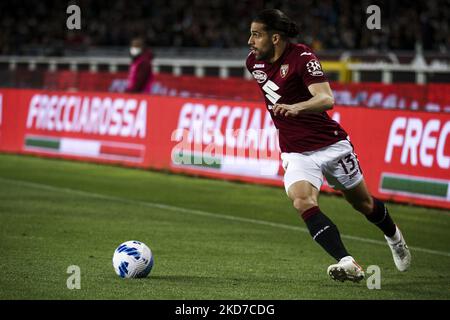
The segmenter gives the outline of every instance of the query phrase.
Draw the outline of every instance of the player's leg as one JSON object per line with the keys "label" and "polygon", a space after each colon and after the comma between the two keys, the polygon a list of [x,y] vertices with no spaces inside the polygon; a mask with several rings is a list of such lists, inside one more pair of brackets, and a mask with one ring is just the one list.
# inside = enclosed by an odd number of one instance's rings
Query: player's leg
{"label": "player's leg", "polygon": [[319,192],[317,188],[313,186],[310,182],[304,180],[302,181],[298,181],[291,185],[288,190],[288,195],[293,202],[293,205],[307,226],[313,239],[330,255],[338,261],[344,257],[349,256],[349,254],[341,240],[339,232],[335,225],[320,209],[318,205],[318,198]]}
{"label": "player's leg", "polygon": [[368,190],[364,179],[360,179],[362,180],[354,187],[350,189],[343,189],[342,191],[346,200],[351,204],[354,209],[364,214],[367,219],[378,227],[387,237],[393,237],[396,231],[396,227],[387,209],[382,201],[371,196]]}
{"label": "player's leg", "polygon": [[408,248],[400,231],[394,223],[386,207],[382,201],[371,196],[364,181],[362,173],[356,155],[350,142],[345,139],[331,146],[323,156],[332,159],[327,161],[323,167],[324,173],[330,186],[336,189],[341,190],[349,203],[358,211],[364,214],[367,219],[382,230],[393,254],[395,264],[400,271],[406,270],[410,264],[411,256]]}
{"label": "player's leg", "polygon": [[384,234],[385,238],[388,243],[393,255],[394,261],[396,266],[399,271],[404,271],[409,268],[411,260],[411,255],[401,232],[392,219],[387,208],[383,202],[375,197],[371,196],[363,178],[361,182],[351,189],[346,189],[342,190],[343,193],[348,202],[358,211],[364,214],[367,219],[381,230]]}
{"label": "player's leg", "polygon": [[364,273],[347,251],[342,241],[336,225],[319,209],[318,202],[319,191],[323,178],[320,167],[308,157],[301,155],[282,155],[282,156],[285,170],[284,181],[287,194],[292,201],[295,208],[304,221],[312,237],[327,253],[333,257],[340,263],[338,267],[328,272],[334,279],[342,281],[346,280],[359,281],[364,278]]}

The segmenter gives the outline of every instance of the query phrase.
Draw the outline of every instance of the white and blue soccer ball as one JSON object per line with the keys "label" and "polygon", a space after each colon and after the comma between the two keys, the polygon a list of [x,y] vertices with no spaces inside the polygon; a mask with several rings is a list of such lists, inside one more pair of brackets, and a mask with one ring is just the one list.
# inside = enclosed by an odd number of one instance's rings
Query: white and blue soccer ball
{"label": "white and blue soccer ball", "polygon": [[133,241],[127,241],[119,245],[115,251],[113,257],[113,264],[116,274],[122,278],[143,278],[148,276],[153,267],[154,261],[152,253],[149,247],[140,241],[131,240]]}

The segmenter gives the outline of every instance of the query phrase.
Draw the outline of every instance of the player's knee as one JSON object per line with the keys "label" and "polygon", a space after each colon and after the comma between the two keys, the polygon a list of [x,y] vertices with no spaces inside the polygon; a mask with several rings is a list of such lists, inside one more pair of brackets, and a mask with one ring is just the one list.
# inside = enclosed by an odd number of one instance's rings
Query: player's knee
{"label": "player's knee", "polygon": [[311,196],[305,196],[303,197],[298,197],[294,198],[293,203],[293,205],[300,215],[307,210],[313,207],[317,206],[317,201]]}
{"label": "player's knee", "polygon": [[364,197],[363,199],[359,199],[356,201],[354,201],[350,204],[352,205],[354,209],[366,215],[369,215],[373,210],[373,201],[372,197]]}

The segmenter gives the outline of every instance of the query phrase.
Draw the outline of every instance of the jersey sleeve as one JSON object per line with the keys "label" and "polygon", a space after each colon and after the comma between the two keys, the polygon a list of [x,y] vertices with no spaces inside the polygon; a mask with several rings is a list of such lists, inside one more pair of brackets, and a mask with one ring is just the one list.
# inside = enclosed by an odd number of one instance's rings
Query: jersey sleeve
{"label": "jersey sleeve", "polygon": [[312,84],[316,83],[327,82],[328,80],[323,71],[322,66],[318,58],[311,51],[302,53],[300,61],[297,66],[297,72],[302,79],[306,87]]}

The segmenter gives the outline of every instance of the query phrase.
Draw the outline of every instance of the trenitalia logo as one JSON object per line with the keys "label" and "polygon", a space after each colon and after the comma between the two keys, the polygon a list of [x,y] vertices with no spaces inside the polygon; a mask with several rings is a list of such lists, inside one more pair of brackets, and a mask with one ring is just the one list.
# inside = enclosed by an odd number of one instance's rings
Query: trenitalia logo
{"label": "trenitalia logo", "polygon": [[60,132],[68,132],[105,135],[109,136],[132,137],[146,138],[147,101],[145,100],[90,96],[77,96],[34,94],[30,101],[26,125],[28,129],[35,129]]}

